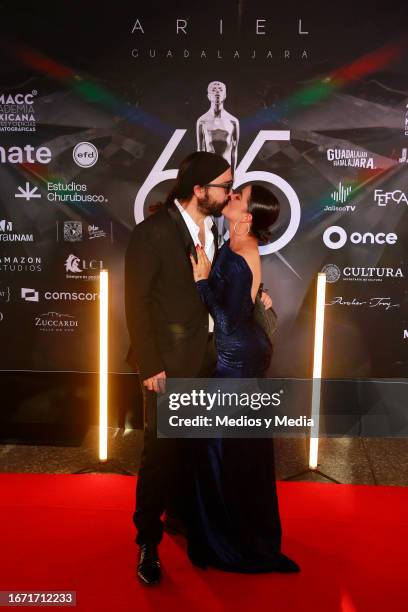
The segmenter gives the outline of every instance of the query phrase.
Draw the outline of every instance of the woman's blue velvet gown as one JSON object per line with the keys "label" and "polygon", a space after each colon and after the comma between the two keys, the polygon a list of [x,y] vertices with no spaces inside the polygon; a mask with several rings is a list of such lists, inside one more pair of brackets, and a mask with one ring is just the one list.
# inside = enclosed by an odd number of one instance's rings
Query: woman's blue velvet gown
{"label": "woman's blue velvet gown", "polygon": [[[224,570],[251,573],[273,571],[297,571],[292,569],[278,569],[285,557],[280,553],[281,529],[275,481],[272,439],[246,439],[217,438],[217,439],[192,439],[192,506],[189,513],[188,553],[192,562],[200,567],[213,566]],[[271,359],[272,348],[268,338],[262,329],[254,320],[254,307],[251,296],[252,273],[245,259],[230,249],[227,242],[219,252],[208,279],[196,283],[201,297],[214,319],[214,329],[217,352],[217,365],[213,376],[222,378],[253,377],[263,377]]]}

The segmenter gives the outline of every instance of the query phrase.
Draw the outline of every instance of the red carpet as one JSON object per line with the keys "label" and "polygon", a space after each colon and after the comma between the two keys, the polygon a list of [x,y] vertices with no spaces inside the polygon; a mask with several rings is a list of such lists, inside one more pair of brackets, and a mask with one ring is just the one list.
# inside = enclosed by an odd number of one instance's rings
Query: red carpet
{"label": "red carpet", "polygon": [[136,548],[131,517],[133,511],[135,479],[116,475],[74,475],[0,474],[1,497],[0,502],[0,590],[76,590],[78,610],[85,612],[137,612],[166,610],[218,612],[224,610],[239,611],[354,612],[407,611],[407,594],[408,490],[403,488],[279,482],[280,507],[284,531],[283,551],[301,564],[302,572],[297,575],[270,574],[250,576],[194,569],[186,558],[182,540],[166,536],[161,546],[161,556],[165,571],[162,586],[144,589],[135,579]]}

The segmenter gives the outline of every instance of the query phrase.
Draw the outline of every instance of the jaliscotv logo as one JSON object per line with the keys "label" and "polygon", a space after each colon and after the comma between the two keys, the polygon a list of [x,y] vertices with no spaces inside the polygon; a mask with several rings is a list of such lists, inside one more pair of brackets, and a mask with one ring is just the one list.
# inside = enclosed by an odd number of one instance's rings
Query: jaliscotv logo
{"label": "jaliscotv logo", "polygon": [[368,282],[381,282],[386,279],[389,280],[396,280],[405,278],[402,269],[403,268],[385,267],[363,267],[345,266],[341,269],[340,267],[334,264],[328,264],[323,267],[322,272],[326,273],[326,279],[328,283],[335,283],[340,280],[345,281]]}
{"label": "jaliscotv logo", "polygon": [[17,233],[13,232],[13,222],[5,220],[0,220],[0,242],[33,242],[34,240],[33,234]]}
{"label": "jaliscotv logo", "polygon": [[[100,298],[97,292],[80,292],[58,291],[45,291],[42,296],[44,300],[49,301],[86,301],[88,302],[95,301]],[[42,302],[39,290],[31,288],[21,288],[21,299],[30,302]]]}
{"label": "jaliscotv logo", "polygon": [[42,332],[52,333],[59,332],[74,332],[79,326],[79,320],[71,314],[67,314],[50,311],[34,318],[34,326],[38,328]]}
{"label": "jaliscotv logo", "polygon": [[49,164],[52,158],[51,150],[45,146],[36,147],[28,144],[22,147],[18,146],[12,146],[8,147],[0,146],[0,163],[17,164]]}
{"label": "jaliscotv logo", "polygon": [[24,256],[0,256],[0,272],[11,272],[15,273],[20,272],[42,272],[42,257]]}
{"label": "jaliscotv logo", "polygon": [[36,127],[35,112],[34,108],[35,100],[37,96],[37,89],[27,93],[6,94],[4,93],[0,94],[0,132],[36,132]]}
{"label": "jaliscotv logo", "polygon": [[375,169],[374,157],[369,155],[367,151],[359,149],[351,149],[329,148],[326,153],[327,157],[327,160],[331,162],[334,167],[352,167],[368,169]]}
{"label": "jaliscotv logo", "polygon": [[340,226],[330,226],[325,231],[323,235],[323,241],[326,246],[331,249],[339,249],[345,246],[348,242],[354,245],[395,245],[398,239],[397,234],[391,232],[389,233],[380,232],[378,233],[366,232],[362,234],[358,232],[354,232],[348,235],[345,229]]}
{"label": "jaliscotv logo", "polygon": [[330,193],[331,203],[326,205],[323,210],[327,212],[353,212],[356,210],[356,206],[350,203],[346,203],[352,193],[353,187],[351,184],[346,186],[340,181],[337,188]]}
{"label": "jaliscotv logo", "polygon": [[400,190],[389,191],[385,191],[381,189],[375,189],[374,194],[374,202],[379,206],[386,207],[389,203],[394,204],[403,204],[408,205],[408,199],[406,193]]}

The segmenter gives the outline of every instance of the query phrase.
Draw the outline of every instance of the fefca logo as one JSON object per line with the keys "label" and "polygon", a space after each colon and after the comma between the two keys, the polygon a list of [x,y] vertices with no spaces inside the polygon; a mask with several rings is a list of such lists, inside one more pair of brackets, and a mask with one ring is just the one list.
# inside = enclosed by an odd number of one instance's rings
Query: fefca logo
{"label": "fefca logo", "polygon": [[389,192],[384,191],[381,189],[375,189],[374,194],[374,200],[378,206],[386,206],[390,202],[394,202],[398,204],[403,203],[408,205],[408,200],[407,196],[404,192],[400,190],[396,190]]}

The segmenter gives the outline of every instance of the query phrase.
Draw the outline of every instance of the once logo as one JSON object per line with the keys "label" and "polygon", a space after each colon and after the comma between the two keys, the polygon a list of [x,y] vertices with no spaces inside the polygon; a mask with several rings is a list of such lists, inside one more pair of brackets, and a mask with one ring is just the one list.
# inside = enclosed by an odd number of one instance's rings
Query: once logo
{"label": "once logo", "polygon": [[26,301],[40,302],[39,301],[39,292],[34,289],[28,288],[21,288],[21,297]]}
{"label": "once logo", "polygon": [[[395,233],[388,233],[380,232],[375,234],[368,232],[362,234],[358,232],[353,232],[349,239],[352,244],[381,244],[379,245],[387,244],[392,245],[396,243],[398,238]],[[328,248],[335,249],[340,249],[347,243],[348,239],[347,232],[341,226],[330,226],[325,231],[323,235],[323,242]]]}
{"label": "once logo", "polygon": [[81,167],[86,168],[93,167],[91,166],[95,165],[98,159],[98,151],[96,147],[91,143],[87,142],[81,142],[76,145],[73,151],[73,158],[76,164]]}

